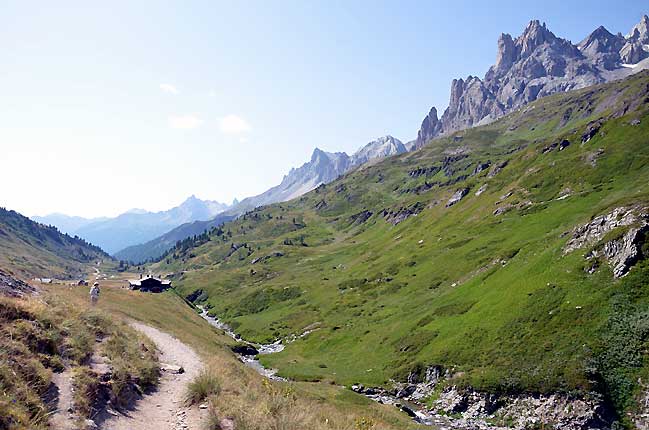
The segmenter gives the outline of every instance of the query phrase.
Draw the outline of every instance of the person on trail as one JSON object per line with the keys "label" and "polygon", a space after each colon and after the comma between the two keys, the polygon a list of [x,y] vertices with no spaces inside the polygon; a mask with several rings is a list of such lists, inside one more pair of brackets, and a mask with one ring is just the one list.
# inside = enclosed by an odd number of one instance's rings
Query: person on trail
{"label": "person on trail", "polygon": [[91,288],[90,291],[90,297],[91,305],[95,306],[97,302],[100,294],[99,282],[95,282]]}

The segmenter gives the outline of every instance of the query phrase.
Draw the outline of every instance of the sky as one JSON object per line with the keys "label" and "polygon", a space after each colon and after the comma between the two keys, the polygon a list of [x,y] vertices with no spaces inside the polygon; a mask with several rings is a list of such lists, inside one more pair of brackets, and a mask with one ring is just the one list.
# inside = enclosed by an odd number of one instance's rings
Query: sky
{"label": "sky", "polygon": [[497,39],[502,32],[519,35],[531,18],[545,21],[552,32],[576,43],[600,25],[626,34],[649,9],[647,1],[488,1],[288,1],[189,1],[33,2],[0,0],[0,205],[32,216],[56,212],[89,217],[116,215],[130,209],[166,210],[193,194],[201,198],[226,202],[260,193],[279,183],[288,170],[308,161],[314,148],[352,153],[367,142],[389,133],[405,142],[414,138],[422,119],[433,105],[441,112],[447,106],[452,78],[483,75],[495,60]]}

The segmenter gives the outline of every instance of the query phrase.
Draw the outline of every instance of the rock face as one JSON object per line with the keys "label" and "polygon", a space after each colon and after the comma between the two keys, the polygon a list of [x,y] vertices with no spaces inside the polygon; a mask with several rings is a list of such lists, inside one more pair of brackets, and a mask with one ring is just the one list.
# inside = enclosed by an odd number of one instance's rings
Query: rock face
{"label": "rock face", "polygon": [[635,26],[634,27],[626,38],[623,46],[620,51],[620,62],[627,64],[635,64],[649,57],[649,17],[645,14],[640,23]]}
{"label": "rock face", "polygon": [[345,152],[330,153],[317,148],[313,152],[310,161],[304,164],[300,167],[291,169],[284,177],[280,184],[267,190],[263,193],[253,197],[247,198],[240,202],[234,209],[241,213],[259,206],[277,202],[287,201],[306,193],[314,189],[324,183],[328,183],[334,180],[341,175],[348,171],[351,166],[351,159]]}
{"label": "rock face", "polygon": [[436,107],[432,108],[421,124],[414,147],[419,148],[432,138],[478,125],[484,125],[538,98],[557,93],[581,88],[619,78],[633,72],[640,71],[643,67],[624,67],[630,64],[635,65],[649,56],[649,18],[645,15],[626,38],[620,34],[614,35],[603,27],[599,27],[577,45],[557,36],[537,20],[531,21],[520,36],[514,39],[510,34],[502,34],[499,39],[495,65],[490,68],[483,79],[473,76],[463,79],[454,79],[451,85],[451,94],[448,107],[439,119]]}
{"label": "rock face", "polygon": [[514,429],[543,428],[553,428],[570,430],[593,429],[603,429],[608,428],[608,420],[603,414],[601,406],[592,401],[560,395],[538,396],[499,396],[467,390],[459,390],[453,386],[443,390],[431,409],[440,414],[453,414],[461,416],[459,421],[468,424],[468,428],[495,428],[488,425],[485,421],[489,420],[509,423],[508,427]]}
{"label": "rock face", "polygon": [[[596,246],[590,252],[585,255],[585,259],[593,261],[588,272],[592,273],[599,266],[597,260],[601,257],[605,258],[612,267],[614,276],[618,278],[626,275],[632,266],[642,257],[647,257],[641,255],[641,248],[649,231],[649,216],[646,210],[637,207],[631,208],[619,207],[604,215],[598,216],[588,223],[577,227],[573,230],[571,238],[564,248],[564,255],[587,246]],[[608,234],[614,231],[620,231],[610,239],[598,246]]]}
{"label": "rock face", "polygon": [[[440,384],[445,384],[454,378],[453,372],[440,366],[430,366],[418,374],[412,373],[407,377],[407,382],[397,382],[392,389],[365,387],[359,384],[349,387],[354,391],[381,403],[394,405],[410,415],[416,422],[454,430],[493,430],[506,428],[520,430],[539,428],[575,430],[599,430],[610,429],[611,425],[607,411],[598,401],[561,394],[545,395],[526,394],[514,395],[496,394],[477,391],[470,388],[461,388],[451,385],[446,385],[440,390]],[[645,415],[638,414],[635,422],[644,422]],[[402,406],[406,401],[409,405],[407,410]],[[429,403],[426,399],[435,399]]]}
{"label": "rock face", "polygon": [[604,69],[611,70],[617,67],[620,60],[620,51],[626,42],[625,38],[620,34],[614,35],[601,25],[580,43],[579,42],[578,48],[583,55],[593,60],[595,64],[604,68]]}
{"label": "rock face", "polygon": [[623,237],[604,243],[603,254],[610,263],[613,268],[614,276],[617,278],[621,277],[628,273],[629,269],[639,260],[641,255],[640,248],[644,240],[644,236],[649,230],[649,225],[645,224],[638,228],[632,228],[625,233]]}

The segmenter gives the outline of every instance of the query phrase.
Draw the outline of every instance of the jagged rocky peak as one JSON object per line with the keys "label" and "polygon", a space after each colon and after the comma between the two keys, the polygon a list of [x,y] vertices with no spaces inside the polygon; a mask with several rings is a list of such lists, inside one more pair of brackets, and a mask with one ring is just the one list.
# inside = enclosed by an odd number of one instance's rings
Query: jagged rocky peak
{"label": "jagged rocky peak", "polygon": [[649,43],[649,17],[645,14],[641,19],[641,21],[633,27],[627,38],[636,41],[647,44]]}
{"label": "jagged rocky peak", "polygon": [[499,37],[498,44],[498,48],[496,62],[494,66],[496,70],[504,70],[509,69],[515,60],[517,56],[517,50],[511,35],[504,33]]}
{"label": "jagged rocky peak", "polygon": [[635,25],[627,37],[625,42],[619,53],[621,62],[625,64],[635,64],[649,57],[649,18],[645,14],[639,23]]}
{"label": "jagged rocky peak", "polygon": [[551,43],[558,39],[550,30],[548,30],[545,23],[541,24],[539,20],[532,20],[525,29],[522,35],[517,38],[516,43],[517,47],[521,50],[519,56],[523,57],[528,56],[539,46],[545,43]]}
{"label": "jagged rocky peak", "polygon": [[532,20],[517,38],[503,32],[499,37],[495,64],[489,68],[483,79],[471,76],[466,79],[454,79],[451,85],[451,94],[448,107],[440,118],[435,107],[425,117],[418,132],[414,147],[419,148],[434,137],[445,135],[470,127],[486,124],[511,111],[544,96],[581,88],[620,78],[645,67],[634,66],[649,56],[649,19],[646,15],[626,39],[620,34],[614,35],[601,25],[578,45],[557,36],[538,20]]}
{"label": "jagged rocky peak", "polygon": [[594,64],[608,70],[612,70],[619,67],[620,57],[620,51],[625,43],[624,37],[619,34],[615,36],[604,27],[600,26],[583,40],[578,44],[578,48],[583,55],[590,58]]}
{"label": "jagged rocky peak", "polygon": [[370,142],[354,153],[351,159],[351,164],[354,166],[364,164],[371,160],[383,158],[389,156],[408,152],[406,147],[400,140],[388,135],[387,135]]}
{"label": "jagged rocky peak", "polygon": [[413,142],[412,147],[414,149],[418,149],[429,140],[441,133],[441,124],[439,120],[438,115],[437,109],[433,106],[430,110],[427,116],[423,120],[418,133],[416,140]]}
{"label": "jagged rocky peak", "polygon": [[579,50],[585,55],[594,55],[598,53],[609,53],[619,51],[625,42],[625,39],[620,34],[616,35],[609,32],[604,26],[600,26],[578,44]]}

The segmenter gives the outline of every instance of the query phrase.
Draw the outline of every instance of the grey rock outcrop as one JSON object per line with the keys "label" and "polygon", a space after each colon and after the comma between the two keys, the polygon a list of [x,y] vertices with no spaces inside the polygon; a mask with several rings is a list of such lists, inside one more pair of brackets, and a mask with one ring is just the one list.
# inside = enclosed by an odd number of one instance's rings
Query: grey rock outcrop
{"label": "grey rock outcrop", "polygon": [[436,108],[432,107],[427,115],[422,122],[422,123],[418,132],[417,139],[413,142],[412,146],[412,150],[416,149],[422,146],[424,143],[438,135],[441,134],[442,128],[441,124],[438,117],[438,113]]}
{"label": "grey rock outcrop", "polygon": [[638,228],[632,228],[628,231],[619,239],[610,241],[604,244],[603,250],[603,254],[610,263],[613,268],[614,277],[618,278],[623,276],[628,273],[629,269],[637,262],[640,257],[640,246],[644,238],[644,234],[649,230],[649,225],[646,224]]}
{"label": "grey rock outcrop", "polygon": [[564,255],[574,251],[587,245],[593,244],[599,241],[609,232],[618,227],[628,226],[634,223],[637,219],[635,211],[625,207],[614,208],[609,214],[596,216],[592,221],[574,228],[570,239],[564,248]]}
{"label": "grey rock outcrop", "polygon": [[635,207],[631,208],[619,207],[604,215],[598,216],[588,223],[578,226],[573,230],[572,235],[564,248],[564,255],[587,246],[595,246],[603,240],[607,234],[616,229],[628,228],[618,236],[607,241],[584,255],[587,260],[593,261],[591,267],[593,272],[598,266],[597,259],[601,257],[605,258],[612,267],[614,277],[618,278],[627,274],[630,269],[641,257],[641,247],[649,229],[649,216],[646,210]]}
{"label": "grey rock outcrop", "polygon": [[531,21],[520,36],[513,38],[508,34],[502,34],[499,39],[495,64],[488,71],[483,79],[473,76],[463,79],[454,79],[451,85],[451,94],[448,107],[439,119],[436,107],[432,108],[421,124],[414,147],[419,148],[432,138],[445,135],[474,126],[486,124],[518,108],[539,98],[556,93],[577,89],[619,78],[640,70],[644,67],[631,67],[649,56],[649,18],[645,16],[626,38],[620,34],[615,35],[600,26],[577,45],[552,33],[545,25],[536,20]]}
{"label": "grey rock outcrop", "polygon": [[461,188],[454,193],[448,201],[445,207],[449,207],[454,205],[457,203],[466,196],[469,192],[469,188]]}

